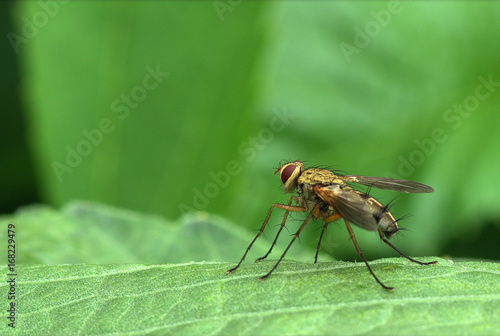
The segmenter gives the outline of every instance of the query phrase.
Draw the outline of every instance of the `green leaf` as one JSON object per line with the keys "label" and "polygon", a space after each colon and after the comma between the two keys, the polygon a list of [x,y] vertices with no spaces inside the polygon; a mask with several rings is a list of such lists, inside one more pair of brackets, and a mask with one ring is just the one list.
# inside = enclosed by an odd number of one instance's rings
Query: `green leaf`
{"label": "green leaf", "polygon": [[[482,262],[453,262],[438,258],[418,258],[424,261],[439,260],[438,265],[424,266],[416,265],[403,258],[382,259],[369,262],[376,274],[386,285],[396,287],[393,293],[380,288],[362,263],[333,261],[312,263],[314,251],[297,241],[273,274],[263,283],[257,279],[270,270],[290,238],[281,239],[269,259],[258,263],[252,263],[253,259],[264,254],[271,244],[264,236],[258,240],[239,269],[229,276],[225,271],[235,266],[254,235],[221,218],[207,215],[190,216],[178,223],[168,222],[157,216],[142,214],[87,202],[72,202],[59,211],[43,206],[28,207],[11,216],[3,216],[0,220],[0,228],[14,223],[16,250],[16,335],[138,334],[204,335],[209,334],[254,335],[340,334],[349,335],[397,334],[414,335],[492,334],[500,326],[497,318],[500,310],[500,268],[498,263]],[[13,330],[4,323],[0,326],[0,334],[11,334]],[[11,285],[4,281],[0,285],[0,292],[7,293]],[[275,238],[270,232],[278,228],[266,228],[267,238]],[[6,246],[6,235],[1,235],[0,246]],[[2,274],[12,273],[5,267],[1,267]],[[42,263],[60,263],[46,266]]]}
{"label": "green leaf", "polygon": [[[225,272],[233,263],[204,262],[200,263],[145,265],[84,265],[18,266],[15,335],[74,335],[81,334],[104,335],[114,334],[127,335],[209,335],[310,335],[325,334],[350,335],[494,335],[500,327],[500,272],[498,264],[483,262],[452,262],[440,258],[438,265],[420,266],[400,258],[379,260],[371,262],[375,272],[385,283],[397,288],[392,292],[385,291],[373,280],[363,263],[327,262],[316,264],[284,261],[270,278],[262,283],[256,278],[268,271],[275,261],[244,265],[230,277]],[[3,334],[14,331],[2,323],[1,328]],[[0,286],[2,292],[6,292],[7,286],[4,281]],[[2,266],[1,271],[6,274],[6,268]]]}
{"label": "green leaf", "polygon": [[[0,218],[0,228],[14,223],[16,250],[16,333],[20,335],[114,334],[161,334],[184,335],[229,334],[233,335],[274,334],[278,335],[321,334],[371,335],[376,334],[454,334],[458,332],[487,334],[499,326],[495,318],[500,310],[500,269],[498,264],[485,262],[452,262],[440,258],[437,265],[425,266],[415,265],[403,258],[385,259],[370,262],[375,273],[385,284],[396,288],[394,292],[387,292],[378,285],[361,262],[312,262],[314,251],[297,241],[271,277],[263,283],[257,279],[270,270],[290,239],[286,235],[279,240],[270,259],[254,264],[252,260],[266,252],[277,228],[266,228],[267,235],[256,241],[245,262],[230,276],[224,271],[235,266],[254,235],[221,218],[207,215],[189,216],[178,223],[171,223],[158,216],[148,215],[88,202],[72,202],[59,211],[43,206],[30,206],[11,216]],[[8,293],[10,284],[2,282],[0,292]],[[4,324],[0,328],[1,334],[14,331]],[[1,267],[4,275],[12,272]],[[419,259],[430,261],[435,259],[428,257]],[[0,243],[6,245],[4,234]]]}

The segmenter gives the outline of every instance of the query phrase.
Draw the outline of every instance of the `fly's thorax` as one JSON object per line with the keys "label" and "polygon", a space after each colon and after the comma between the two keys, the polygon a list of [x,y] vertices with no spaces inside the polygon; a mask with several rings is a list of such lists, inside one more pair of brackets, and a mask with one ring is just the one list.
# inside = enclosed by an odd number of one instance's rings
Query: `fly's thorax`
{"label": "fly's thorax", "polygon": [[307,209],[312,210],[315,206],[316,204],[325,205],[327,206],[324,202],[319,196],[314,193],[313,189],[313,185],[309,184],[304,184],[298,183],[297,189],[298,193],[300,199],[302,199],[304,204],[301,204],[307,208]]}
{"label": "fly's thorax", "polygon": [[347,184],[331,171],[319,168],[309,168],[302,172],[302,173],[298,179],[298,187],[299,194],[307,203],[307,208],[312,209],[316,204],[320,204],[324,208],[329,208],[329,204],[324,201],[314,190],[314,186],[335,186],[340,190],[353,190]]}
{"label": "fly's thorax", "polygon": [[278,171],[280,173],[280,177],[282,184],[283,190],[288,193],[293,193],[297,187],[298,180],[304,169],[303,163],[300,161],[293,161],[295,162],[290,162],[283,165],[276,170],[275,175]]}
{"label": "fly's thorax", "polygon": [[311,168],[304,170],[298,179],[298,184],[322,185],[329,185],[334,184],[345,185],[347,184],[331,171],[326,169],[316,168]]}
{"label": "fly's thorax", "polygon": [[378,229],[384,234],[387,239],[391,238],[394,234],[398,232],[399,228],[397,222],[394,217],[387,208],[374,198],[369,196],[368,202],[372,211],[375,220],[377,224]]}

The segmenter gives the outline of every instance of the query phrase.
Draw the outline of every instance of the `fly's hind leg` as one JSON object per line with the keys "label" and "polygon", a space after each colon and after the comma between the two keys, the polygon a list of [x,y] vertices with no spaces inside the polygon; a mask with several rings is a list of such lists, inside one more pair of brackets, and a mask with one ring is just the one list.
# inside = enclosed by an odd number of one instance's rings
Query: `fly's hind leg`
{"label": "fly's hind leg", "polygon": [[347,220],[346,221],[344,217],[344,220],[348,231],[351,237],[357,251],[357,252],[362,258],[369,271],[374,278],[384,289],[393,291],[392,290],[395,288],[384,285],[377,277],[374,273],[363,254],[360,249],[357,243],[355,238],[354,233]]}
{"label": "fly's hind leg", "polygon": [[437,261],[427,262],[422,262],[414,259],[406,255],[399,250],[391,243],[385,238],[382,232],[383,231],[378,230],[380,238],[380,239],[392,248],[402,256],[415,263],[422,265],[428,265],[435,264],[439,263]]}
{"label": "fly's hind leg", "polygon": [[[292,196],[290,201],[288,205],[276,203],[272,205],[267,216],[264,221],[264,222],[259,231],[255,237],[247,248],[244,254],[241,259],[235,267],[226,271],[229,275],[237,269],[238,269],[241,264],[245,258],[251,248],[257,239],[262,233],[270,218],[273,209],[277,208],[281,209],[286,210],[285,219],[282,223],[282,227],[280,229],[279,233],[284,225],[287,216],[290,211],[297,212],[303,212],[308,210],[304,207],[300,206],[294,206],[290,205],[292,200],[299,200],[294,196]],[[274,246],[271,246],[271,250],[272,248]]]}

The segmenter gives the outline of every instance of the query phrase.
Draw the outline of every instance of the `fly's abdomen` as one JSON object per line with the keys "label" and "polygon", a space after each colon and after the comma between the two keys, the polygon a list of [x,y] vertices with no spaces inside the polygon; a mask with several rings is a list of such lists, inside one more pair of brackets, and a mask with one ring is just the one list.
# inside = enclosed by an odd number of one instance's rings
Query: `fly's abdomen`
{"label": "fly's abdomen", "polygon": [[378,230],[380,230],[384,234],[387,239],[391,238],[399,230],[397,222],[386,206],[383,205],[374,198],[370,196],[368,202],[370,203],[370,207],[374,218],[377,223]]}

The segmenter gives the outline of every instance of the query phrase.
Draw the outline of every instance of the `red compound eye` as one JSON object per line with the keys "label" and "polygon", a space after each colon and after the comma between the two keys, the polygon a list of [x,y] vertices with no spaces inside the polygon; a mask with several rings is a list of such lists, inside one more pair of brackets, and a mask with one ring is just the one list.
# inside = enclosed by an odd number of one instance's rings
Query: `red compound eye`
{"label": "red compound eye", "polygon": [[282,183],[285,184],[297,167],[295,165],[291,164],[288,166],[282,171],[280,176],[281,178]]}

